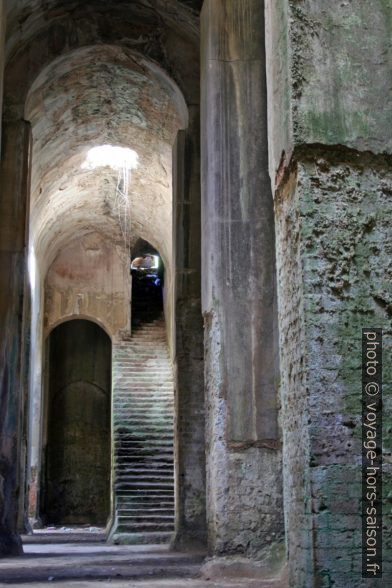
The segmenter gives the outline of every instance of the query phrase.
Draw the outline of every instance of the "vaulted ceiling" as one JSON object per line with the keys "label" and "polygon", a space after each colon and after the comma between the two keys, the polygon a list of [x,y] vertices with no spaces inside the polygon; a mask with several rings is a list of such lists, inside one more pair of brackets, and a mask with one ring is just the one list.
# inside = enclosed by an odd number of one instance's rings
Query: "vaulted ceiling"
{"label": "vaulted ceiling", "polygon": [[116,247],[124,244],[124,220],[118,206],[118,186],[123,190],[123,166],[114,166],[110,158],[95,166],[85,164],[92,149],[102,146],[127,148],[137,154],[137,166],[129,170],[129,208],[126,212],[130,225],[131,244],[141,237],[158,249],[168,264],[171,258],[171,149],[178,129],[187,127],[187,104],[194,102],[198,96],[197,46],[199,2],[160,0],[69,2],[33,0],[18,0],[10,3],[7,51],[12,76],[5,90],[5,105],[7,116],[18,116],[23,106],[23,117],[31,123],[33,135],[30,231],[33,245],[46,270],[61,248],[75,236],[97,231],[111,239]]}

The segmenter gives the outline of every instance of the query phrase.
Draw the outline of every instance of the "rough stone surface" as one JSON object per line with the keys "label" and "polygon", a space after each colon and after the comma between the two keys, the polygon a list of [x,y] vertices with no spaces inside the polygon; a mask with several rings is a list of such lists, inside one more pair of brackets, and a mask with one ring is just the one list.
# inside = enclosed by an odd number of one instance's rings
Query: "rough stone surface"
{"label": "rough stone surface", "polygon": [[[284,444],[285,506],[292,585],[302,585],[315,576],[322,586],[363,586],[374,585],[361,580],[361,468],[360,388],[361,378],[361,328],[382,326],[384,330],[384,382],[387,390],[391,380],[391,255],[392,249],[390,229],[392,173],[390,159],[381,156],[363,155],[347,150],[325,150],[321,148],[298,152],[297,162],[277,198],[276,213],[279,239],[278,252],[278,273],[281,340],[282,395]],[[384,567],[386,578],[391,571],[389,540],[392,522],[388,510],[388,499],[391,480],[391,401],[386,395],[384,403],[384,490],[385,504]]]}

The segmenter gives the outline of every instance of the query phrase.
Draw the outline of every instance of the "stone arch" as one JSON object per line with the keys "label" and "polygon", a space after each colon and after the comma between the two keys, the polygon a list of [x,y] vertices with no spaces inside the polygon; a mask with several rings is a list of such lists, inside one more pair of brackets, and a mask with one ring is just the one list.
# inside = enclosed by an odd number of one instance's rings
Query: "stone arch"
{"label": "stone arch", "polygon": [[113,335],[111,334],[109,326],[105,324],[105,322],[98,318],[90,315],[82,314],[73,314],[75,315],[70,315],[66,317],[61,318],[50,326],[46,335],[48,338],[52,332],[58,327],[63,324],[75,320],[81,320],[88,321],[94,323],[104,331],[108,337],[112,340]]}

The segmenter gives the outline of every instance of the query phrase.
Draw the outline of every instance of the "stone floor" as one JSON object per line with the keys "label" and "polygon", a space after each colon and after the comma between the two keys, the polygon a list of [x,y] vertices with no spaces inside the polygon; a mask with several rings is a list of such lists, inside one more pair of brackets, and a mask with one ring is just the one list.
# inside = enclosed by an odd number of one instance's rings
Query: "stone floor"
{"label": "stone floor", "polygon": [[24,538],[24,555],[16,558],[0,559],[0,586],[32,586],[36,588],[47,587],[49,582],[57,587],[81,588],[156,588],[277,588],[281,586],[280,582],[235,578],[220,579],[203,577],[202,565],[205,560],[205,554],[196,552],[190,553],[171,552],[167,545],[150,545],[118,546],[105,543],[103,533],[96,529],[89,533],[43,533]]}

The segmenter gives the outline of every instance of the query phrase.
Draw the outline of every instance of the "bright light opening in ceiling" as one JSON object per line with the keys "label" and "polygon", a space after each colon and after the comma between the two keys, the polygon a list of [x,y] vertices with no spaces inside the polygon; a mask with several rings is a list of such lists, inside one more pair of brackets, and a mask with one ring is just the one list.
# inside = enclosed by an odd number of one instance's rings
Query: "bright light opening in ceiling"
{"label": "bright light opening in ceiling", "polygon": [[131,170],[138,168],[138,156],[137,152],[129,148],[110,145],[103,145],[101,146],[93,147],[88,151],[86,159],[81,166],[82,169],[92,170],[100,167],[104,167],[108,166],[117,171],[126,169]]}

